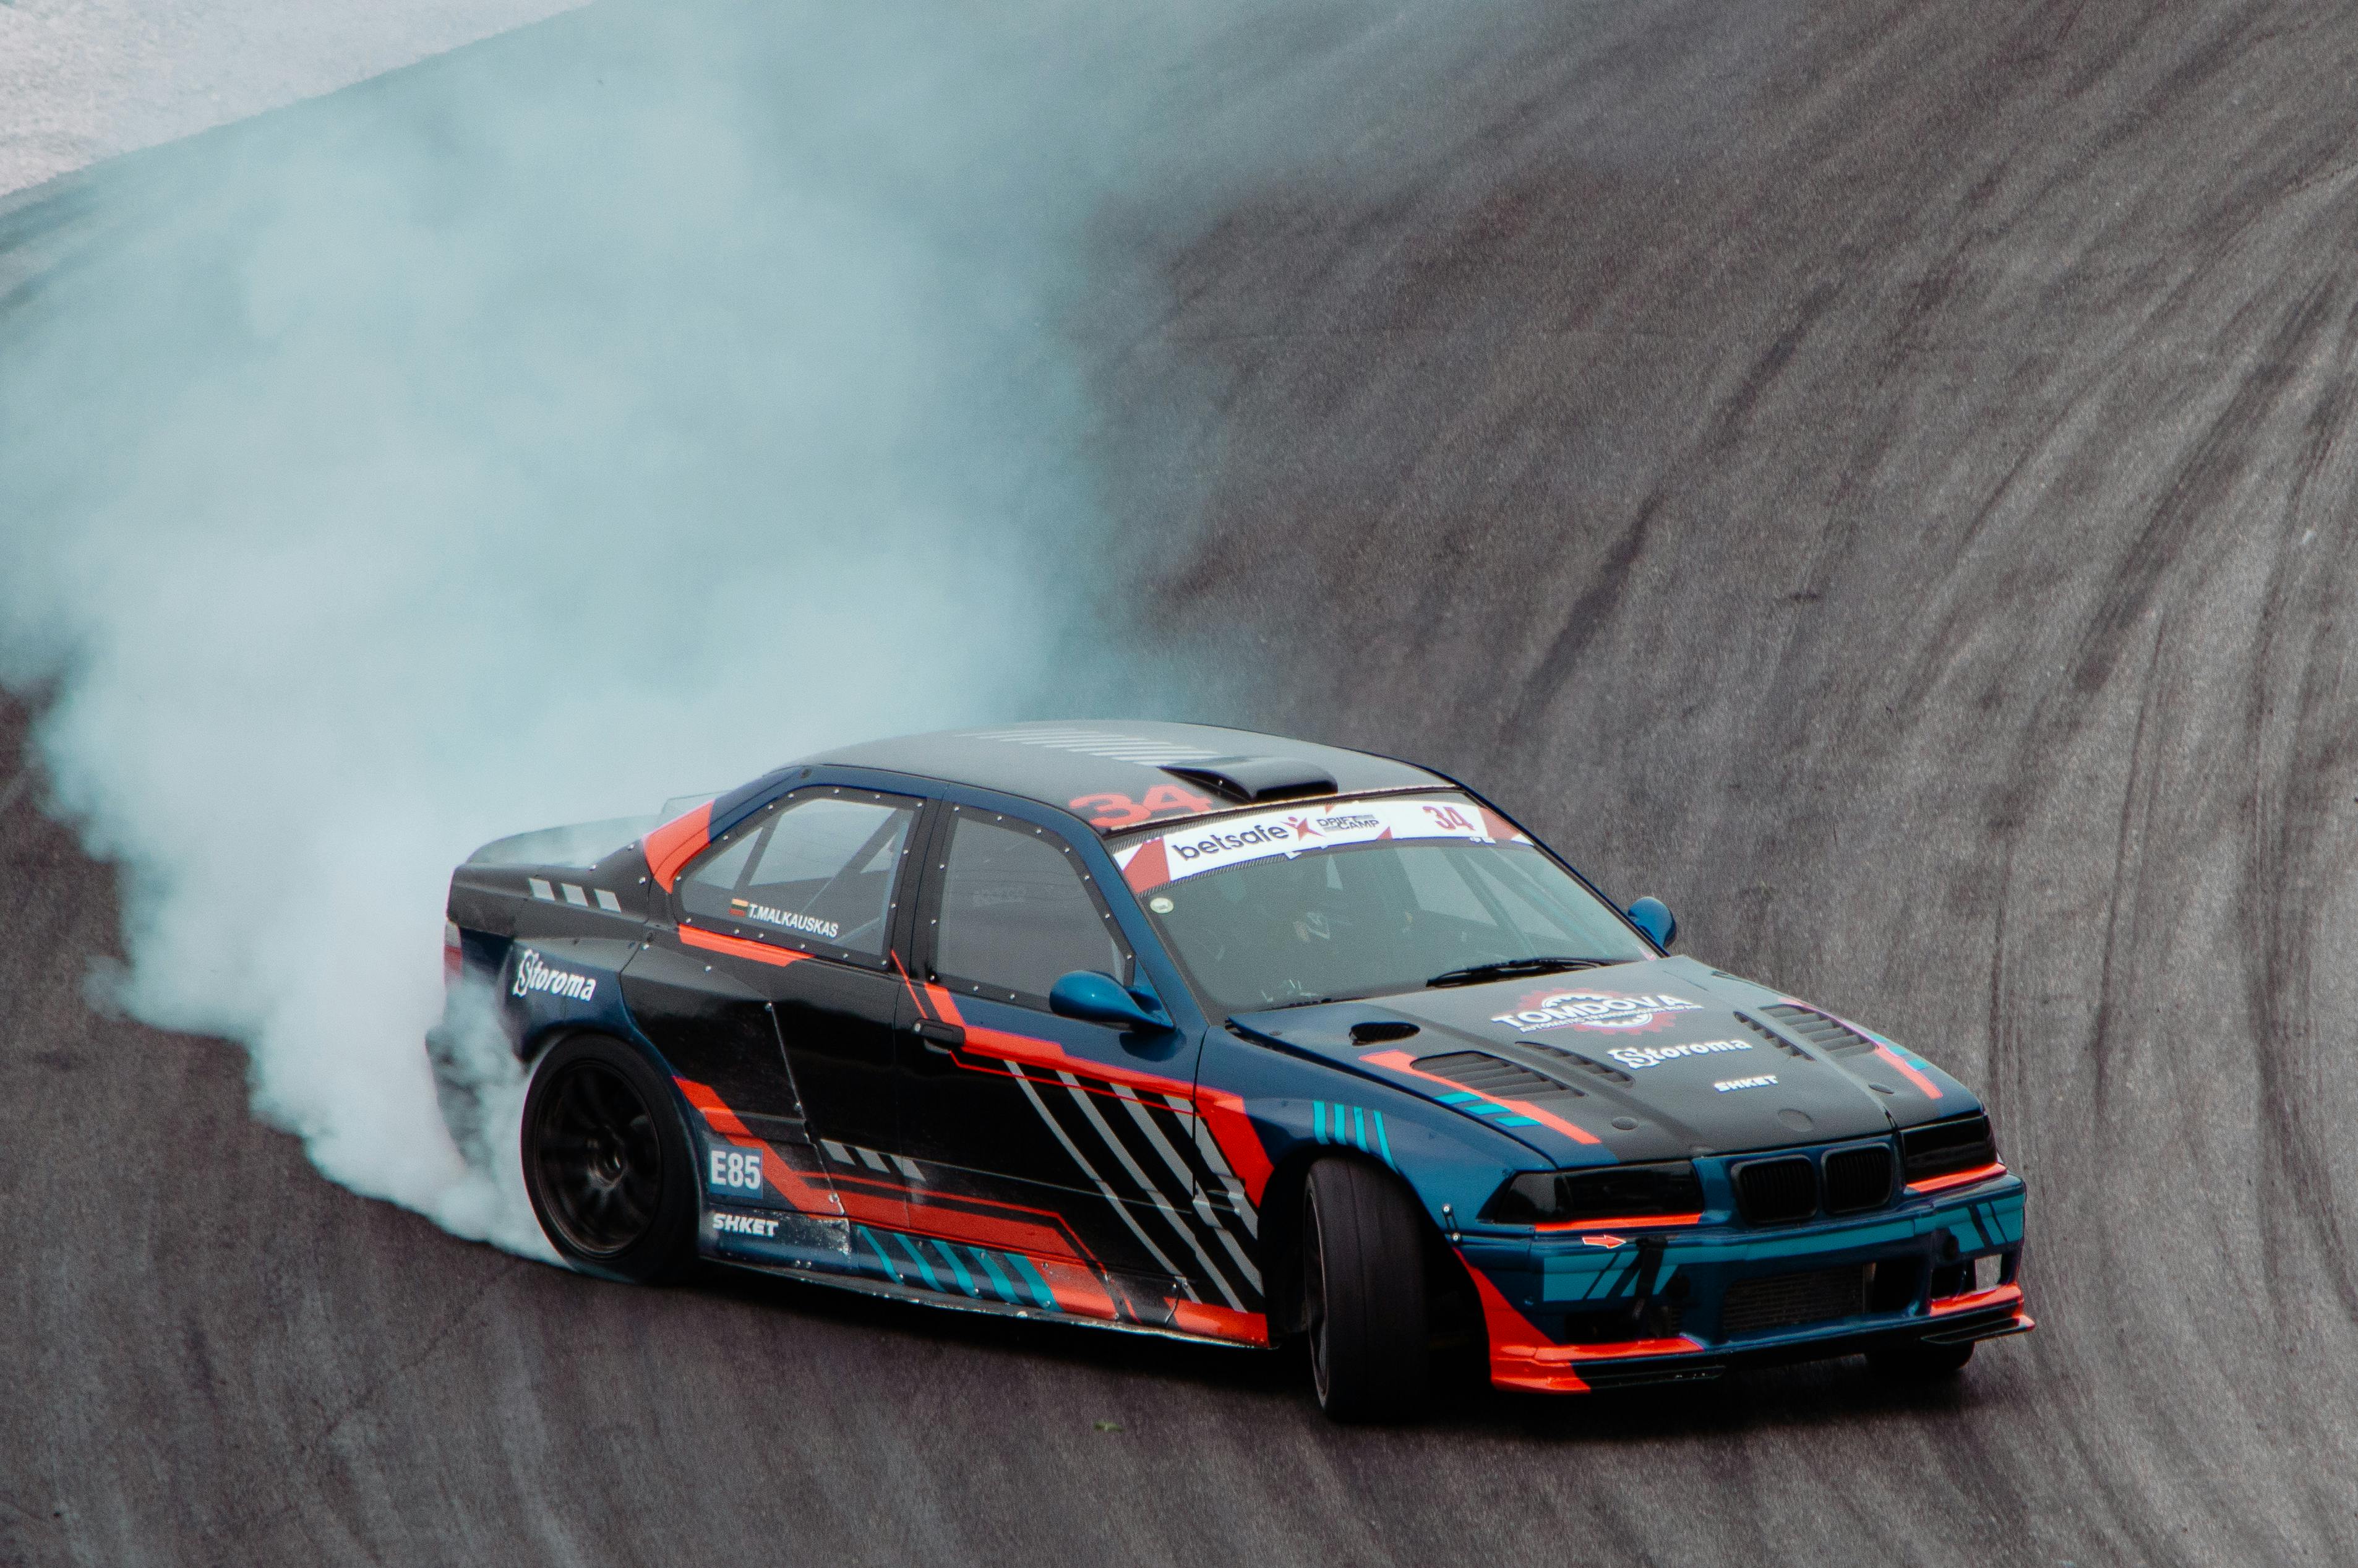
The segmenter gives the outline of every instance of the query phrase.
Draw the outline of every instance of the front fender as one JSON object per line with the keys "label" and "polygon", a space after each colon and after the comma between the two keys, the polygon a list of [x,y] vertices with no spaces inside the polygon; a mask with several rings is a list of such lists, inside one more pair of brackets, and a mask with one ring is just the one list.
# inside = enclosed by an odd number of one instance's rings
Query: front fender
{"label": "front fender", "polygon": [[[1219,1031],[1206,1039],[1198,1071],[1201,1085],[1237,1096],[1270,1172],[1252,1202],[1282,1231],[1288,1192],[1298,1189],[1298,1173],[1321,1155],[1339,1153],[1377,1162],[1399,1174],[1440,1235],[1454,1236],[1478,1223],[1476,1217],[1502,1183],[1517,1173],[1553,1168],[1547,1157],[1526,1142],[1412,1091]],[[1264,1236],[1264,1251],[1282,1256]]]}

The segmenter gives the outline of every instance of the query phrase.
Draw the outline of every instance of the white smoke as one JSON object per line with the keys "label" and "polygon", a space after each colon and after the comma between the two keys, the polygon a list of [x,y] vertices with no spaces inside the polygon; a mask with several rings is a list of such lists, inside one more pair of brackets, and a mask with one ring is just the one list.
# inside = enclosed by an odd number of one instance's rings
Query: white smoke
{"label": "white smoke", "polygon": [[124,876],[128,962],[118,1000],[145,1021],[244,1042],[257,1112],[299,1136],[324,1173],[471,1235],[536,1251],[530,1216],[468,1173],[437,1115],[421,1038],[439,1010],[441,904],[449,867],[484,839],[558,821],[653,810],[668,795],[727,786],[819,745],[935,724],[1004,717],[1055,690],[1045,652],[1089,589],[1086,545],[1097,533],[1076,374],[1054,337],[1090,205],[1036,108],[990,68],[1008,42],[934,18],[929,38],[817,12],[719,35],[632,13],[568,23],[168,154],[161,181],[123,177],[104,239],[0,324],[0,672],[54,690],[37,738],[59,810]]}
{"label": "white smoke", "polygon": [[[421,1038],[440,1007],[440,915],[449,869],[485,839],[559,822],[649,811],[669,795],[722,788],[829,742],[1152,695],[1095,628],[1120,531],[1105,512],[1087,358],[1151,333],[1157,282],[1120,261],[1254,163],[1253,147],[1301,148],[1325,116],[1313,75],[1344,103],[1355,51],[1395,24],[1339,9],[1272,57],[1248,5],[1145,21],[1046,3],[1025,7],[598,8],[134,162],[54,205],[83,243],[0,317],[0,680],[50,694],[37,736],[58,811],[123,875],[127,961],[118,1000],[147,1022],[243,1042],[258,1113],[301,1136],[319,1170],[469,1235],[538,1251],[502,1150],[504,1191],[471,1173],[438,1119]],[[452,1039],[513,1101],[491,1042],[463,1030]]]}

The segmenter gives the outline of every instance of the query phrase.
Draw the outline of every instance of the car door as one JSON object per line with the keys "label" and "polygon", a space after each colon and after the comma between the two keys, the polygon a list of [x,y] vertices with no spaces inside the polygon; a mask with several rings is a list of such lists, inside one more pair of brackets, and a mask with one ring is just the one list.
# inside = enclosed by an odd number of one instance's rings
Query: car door
{"label": "car door", "polygon": [[892,941],[903,904],[902,879],[921,803],[909,796],[822,784],[795,791],[716,840],[685,869],[673,888],[673,926],[656,931],[623,977],[634,1015],[686,1077],[697,1077],[749,1131],[785,1155],[835,1194],[841,1213],[855,1222],[896,1225],[905,1206],[906,1162],[897,1158],[894,1098],[894,1029],[909,1003],[896,967]]}
{"label": "car door", "polygon": [[1118,1279],[1139,1315],[1165,1321],[1179,1302],[1238,1310],[1258,1297],[1259,1281],[1236,1219],[1204,1204],[1193,1087],[1199,1041],[1172,1030],[1132,1033],[1054,1014],[1047,995],[1060,975],[1085,968],[1132,983],[1135,961],[1083,856],[1056,827],[1019,815],[955,803],[942,807],[929,838],[915,938],[925,1015],[902,1034],[900,1094],[903,1149],[923,1169],[926,1190],[1053,1216],[1081,1251]]}

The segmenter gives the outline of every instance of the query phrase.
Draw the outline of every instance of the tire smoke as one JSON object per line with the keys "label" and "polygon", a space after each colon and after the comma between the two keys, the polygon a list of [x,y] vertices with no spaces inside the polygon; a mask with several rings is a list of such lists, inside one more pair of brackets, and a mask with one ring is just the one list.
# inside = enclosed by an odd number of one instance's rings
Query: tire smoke
{"label": "tire smoke", "polygon": [[[1139,351],[1163,304],[1148,258],[1228,186],[1304,148],[1370,38],[1400,44],[1397,16],[1303,6],[1281,64],[1250,6],[1142,21],[1045,3],[996,16],[952,7],[596,8],[100,171],[12,218],[75,236],[63,258],[0,315],[0,679],[45,698],[36,742],[59,813],[122,874],[126,967],[103,979],[112,1000],[156,1025],[233,1037],[249,1048],[254,1104],[334,1180],[513,1249],[543,1249],[492,1123],[514,1088],[480,1024],[457,1012],[438,1048],[484,1075],[480,1173],[438,1117],[421,1038],[440,1010],[439,921],[449,868],[488,838],[725,787],[817,746],[914,729],[1116,706],[1165,712],[1186,698],[1171,654],[1106,630],[1121,564],[1141,549],[1114,516],[1092,366]],[[1175,466],[1156,481],[1162,514],[1184,515]]]}

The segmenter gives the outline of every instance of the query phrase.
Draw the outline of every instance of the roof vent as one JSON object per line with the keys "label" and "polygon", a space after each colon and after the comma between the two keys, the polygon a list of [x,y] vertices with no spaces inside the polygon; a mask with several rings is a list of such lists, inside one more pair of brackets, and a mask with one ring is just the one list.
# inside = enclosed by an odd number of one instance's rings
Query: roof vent
{"label": "roof vent", "polygon": [[1335,794],[1338,785],[1333,775],[1314,764],[1298,759],[1259,757],[1217,757],[1196,762],[1165,766],[1163,771],[1212,791],[1231,801],[1249,804]]}

